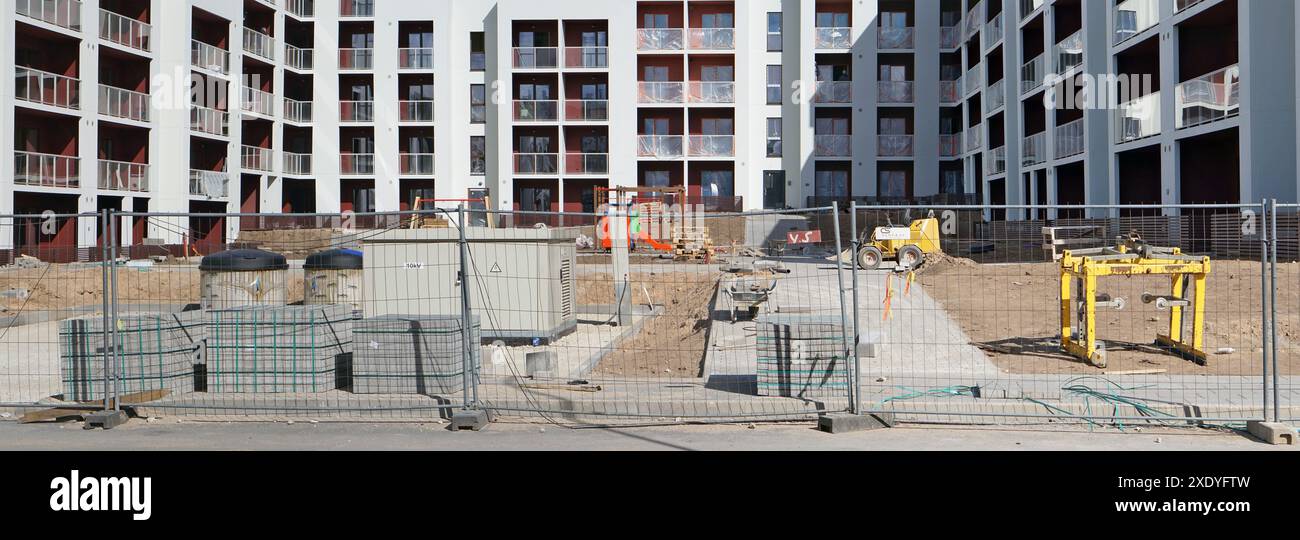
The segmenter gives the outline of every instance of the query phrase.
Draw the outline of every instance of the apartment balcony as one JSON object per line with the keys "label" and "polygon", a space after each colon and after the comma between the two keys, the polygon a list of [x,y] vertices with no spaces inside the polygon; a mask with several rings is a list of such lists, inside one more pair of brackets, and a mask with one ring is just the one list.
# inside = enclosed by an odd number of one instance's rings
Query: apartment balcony
{"label": "apartment balcony", "polygon": [[340,118],[341,122],[359,123],[374,122],[374,101],[340,101]]}
{"label": "apartment balcony", "polygon": [[241,111],[256,114],[268,117],[274,117],[274,94],[249,87],[242,87]]}
{"label": "apartment balcony", "polygon": [[886,135],[882,134],[877,137],[878,144],[877,153],[878,157],[913,157],[915,152],[914,143],[915,135]]}
{"label": "apartment balcony", "polygon": [[286,0],[286,10],[292,15],[301,19],[314,18],[314,0]]}
{"label": "apartment balcony", "polygon": [[609,102],[606,100],[567,100],[565,103],[565,119],[571,121],[607,121],[609,118]]}
{"label": "apartment balcony", "polygon": [[735,50],[735,28],[696,28],[689,30],[688,35],[690,48],[694,50]]}
{"label": "apartment balcony", "polygon": [[852,81],[817,81],[816,88],[813,98],[813,103],[832,104],[848,104],[852,103]]}
{"label": "apartment balcony", "polygon": [[307,176],[312,174],[312,158],[311,154],[306,154],[283,152],[283,172],[285,175],[300,176]]}
{"label": "apartment balcony", "polygon": [[679,51],[684,50],[685,36],[685,31],[681,29],[642,28],[637,30],[638,51]]}
{"label": "apartment balcony", "polygon": [[365,175],[373,175],[375,171],[375,155],[372,153],[340,153],[340,174],[352,176]]}
{"label": "apartment balcony", "polygon": [[547,101],[535,100],[515,100],[513,109],[514,111],[513,115],[514,121],[523,123],[532,122],[553,122],[558,120],[558,101],[552,100]]}
{"label": "apartment balcony", "polygon": [[988,22],[985,26],[984,44],[986,48],[990,48],[996,43],[1003,39],[1005,30],[1004,24],[1005,18],[1005,12],[998,14],[994,19]]}
{"label": "apartment balcony", "polygon": [[1159,20],[1159,0],[1126,0],[1115,6],[1113,37],[1113,43],[1118,45],[1134,37],[1157,24]]}
{"label": "apartment balcony", "polygon": [[223,137],[228,137],[229,113],[219,110],[200,106],[196,104],[191,104],[191,130],[196,132]]}
{"label": "apartment balcony", "polygon": [[202,197],[213,199],[225,198],[229,196],[229,189],[230,177],[228,173],[223,171],[213,171],[190,169],[190,176],[189,191],[191,196]]}
{"label": "apartment balcony", "polygon": [[558,66],[558,48],[554,47],[517,47],[513,49],[513,62],[512,64],[515,69],[556,69]]}
{"label": "apartment balcony", "polygon": [[714,104],[731,104],[735,103],[735,82],[715,82],[693,81],[689,83],[689,100],[691,103]]}
{"label": "apartment balcony", "polygon": [[151,25],[105,9],[100,9],[99,26],[101,39],[129,48],[145,52],[150,52]]}
{"label": "apartment balcony", "polygon": [[301,123],[311,123],[313,119],[312,101],[298,101],[284,97],[284,110],[283,108],[284,119],[290,122]]}
{"label": "apartment balcony", "polygon": [[76,110],[80,108],[79,93],[80,83],[78,79],[21,66],[15,66],[15,96],[17,100],[60,108]]}
{"label": "apartment balcony", "polygon": [[693,135],[688,137],[688,155],[692,157],[735,157],[735,135]]}
{"label": "apartment balcony", "polygon": [[961,80],[951,81],[941,81],[939,83],[939,98],[941,103],[950,105],[960,103],[962,96],[962,87],[963,83]]}
{"label": "apartment balcony", "polygon": [[220,74],[229,74],[229,52],[218,47],[196,40],[191,40],[191,66]]}
{"label": "apartment balcony", "polygon": [[607,175],[609,172],[609,155],[606,153],[570,153],[565,155],[565,175]]}
{"label": "apartment balcony", "polygon": [[399,69],[414,70],[429,70],[434,68],[434,48],[399,48]]}
{"label": "apartment balcony", "polygon": [[976,65],[968,70],[962,78],[962,86],[964,91],[967,95],[971,95],[979,91],[983,86],[983,74],[982,65]]}
{"label": "apartment balcony", "polygon": [[373,64],[374,48],[348,48],[346,49],[339,49],[339,69],[343,71],[361,71],[373,69]]}
{"label": "apartment balcony", "polygon": [[1180,13],[1203,2],[1205,0],[1177,0],[1175,4],[1175,13]]}
{"label": "apartment balcony", "polygon": [[1174,109],[1178,112],[1176,128],[1182,129],[1219,121],[1239,115],[1240,70],[1238,65],[1232,65],[1209,74],[1178,84]]}
{"label": "apartment balcony", "polygon": [[609,64],[608,51],[608,47],[568,47],[564,49],[565,57],[565,67],[569,68],[592,69],[597,69],[608,68]]}
{"label": "apartment balcony", "polygon": [[885,104],[910,104],[914,102],[914,83],[910,81],[878,81],[878,103]]}
{"label": "apartment balcony", "polygon": [[965,152],[974,152],[983,148],[983,132],[982,125],[976,125],[965,130]]}
{"label": "apartment balcony", "polygon": [[1004,106],[1006,102],[1006,95],[1005,86],[1006,78],[989,86],[985,93],[984,110],[985,114],[990,114]]}
{"label": "apartment balcony", "polygon": [[81,28],[81,16],[82,2],[78,0],[15,0],[17,14],[23,16],[57,26],[80,32]]}
{"label": "apartment balcony", "polygon": [[353,18],[370,17],[374,17],[374,0],[340,0],[339,4],[340,8],[340,17],[348,17]]}
{"label": "apartment balcony", "polygon": [[644,104],[679,104],[685,102],[685,82],[646,82],[638,82],[638,102]]}
{"label": "apartment balcony", "polygon": [[401,122],[430,122],[434,121],[434,100],[403,100],[398,102],[399,106],[399,118]]}
{"label": "apartment balcony", "polygon": [[986,4],[980,3],[970,10],[964,19],[965,24],[964,28],[966,37],[973,36],[981,30],[983,24],[986,19]]}
{"label": "apartment balcony", "polygon": [[990,150],[987,157],[986,166],[986,173],[990,175],[996,175],[1005,174],[1007,171],[1006,150],[1005,146]]}
{"label": "apartment balcony", "polygon": [[1021,71],[1021,87],[1020,91],[1022,94],[1031,92],[1043,86],[1047,75],[1046,62],[1046,54],[1041,54],[1022,66]]}
{"label": "apartment balcony", "polygon": [[1028,16],[1046,3],[1046,0],[1020,0],[1020,14],[1022,19]]}
{"label": "apartment balcony", "polygon": [[274,151],[269,148],[265,148],[246,145],[241,145],[241,167],[246,170],[265,172],[272,172]]}
{"label": "apartment balcony", "polygon": [[314,65],[314,53],[313,49],[299,48],[286,43],[285,46],[285,66],[300,71],[309,71],[313,69]]}
{"label": "apartment balcony", "polygon": [[247,53],[271,62],[275,62],[275,50],[276,48],[275,39],[270,36],[246,27],[243,30],[243,50]]}
{"label": "apartment balcony", "polygon": [[144,163],[137,163],[107,160],[100,159],[98,163],[98,189],[107,190],[137,192],[145,192],[149,191],[148,177],[149,165]]}
{"label": "apartment balcony", "polygon": [[1085,150],[1084,125],[1082,118],[1057,127],[1055,128],[1055,138],[1056,142],[1055,155],[1056,159],[1061,159],[1078,155],[1083,154]]}
{"label": "apartment balcony", "polygon": [[1054,46],[1054,52],[1056,63],[1057,73],[1063,75],[1067,74],[1073,69],[1083,64],[1084,60],[1084,49],[1085,45],[1082,31],[1080,30],[1060,42]]}
{"label": "apartment balcony", "polygon": [[852,135],[825,135],[819,134],[814,136],[814,157],[845,158],[852,157]]}
{"label": "apartment balcony", "polygon": [[951,27],[941,27],[940,32],[940,49],[955,49],[960,47],[961,43],[961,28],[957,26]]}
{"label": "apartment balcony", "polygon": [[[814,35],[814,46],[817,49],[830,50],[849,50],[852,46],[852,29],[847,27],[816,27]],[[883,28],[881,38],[883,39]]]}
{"label": "apartment balcony", "polygon": [[1049,158],[1047,148],[1047,134],[1045,131],[1022,138],[1021,145],[1021,165],[1027,167],[1035,166],[1046,162]]}
{"label": "apartment balcony", "polygon": [[1161,134],[1161,103],[1159,91],[1123,104],[1115,111],[1115,140],[1117,144],[1135,141]]}
{"label": "apartment balcony", "polygon": [[71,156],[15,151],[14,156],[14,173],[13,182],[17,185],[56,188],[79,188],[79,157]]}
{"label": "apartment balcony", "polygon": [[684,148],[683,135],[639,135],[638,140],[638,156],[653,158],[680,158],[684,156]]}
{"label": "apartment balcony", "polygon": [[434,175],[434,170],[435,156],[431,153],[401,153],[399,156],[399,168],[400,174],[410,176],[430,176]]}
{"label": "apartment balcony", "polygon": [[878,29],[877,44],[878,49],[883,50],[909,50],[914,48],[914,43],[915,29],[911,27],[881,27]]}
{"label": "apartment balcony", "polygon": [[148,123],[151,99],[149,94],[142,93],[123,89],[101,84],[99,88],[99,111],[102,115]]}
{"label": "apartment balcony", "polygon": [[524,153],[516,152],[514,155],[514,170],[515,174],[531,175],[558,175],[559,167],[559,153]]}
{"label": "apartment balcony", "polygon": [[939,155],[943,158],[954,158],[960,156],[963,152],[963,144],[962,135],[958,134],[940,134],[939,139]]}

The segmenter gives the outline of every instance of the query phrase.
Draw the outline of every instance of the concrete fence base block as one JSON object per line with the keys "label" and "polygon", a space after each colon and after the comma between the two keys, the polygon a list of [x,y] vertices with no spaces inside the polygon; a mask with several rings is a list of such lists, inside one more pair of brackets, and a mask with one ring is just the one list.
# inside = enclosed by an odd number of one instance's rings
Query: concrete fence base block
{"label": "concrete fence base block", "polygon": [[83,428],[88,429],[102,428],[106,430],[114,428],[127,422],[128,418],[126,412],[120,411],[98,411],[85,415],[85,422]]}
{"label": "concrete fence base block", "polygon": [[830,414],[819,417],[818,426],[820,430],[833,434],[866,431],[893,427],[897,424],[894,415],[887,413],[874,413],[865,415],[843,414]]}
{"label": "concrete fence base block", "polygon": [[453,413],[451,421],[451,431],[458,431],[469,430],[474,431],[479,431],[486,427],[491,421],[488,411],[480,409],[476,410],[461,410]]}
{"label": "concrete fence base block", "polygon": [[1297,445],[1297,433],[1296,428],[1281,423],[1277,423],[1256,421],[1251,421],[1247,423],[1247,427],[1250,434],[1269,444],[1276,445]]}

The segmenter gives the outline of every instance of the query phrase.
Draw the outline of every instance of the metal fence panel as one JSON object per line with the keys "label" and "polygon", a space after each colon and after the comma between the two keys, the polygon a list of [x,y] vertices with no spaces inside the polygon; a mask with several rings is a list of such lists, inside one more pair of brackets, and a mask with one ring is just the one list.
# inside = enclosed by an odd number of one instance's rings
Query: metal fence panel
{"label": "metal fence panel", "polygon": [[1276,302],[1274,306],[1276,325],[1272,334],[1276,352],[1273,357],[1274,364],[1273,373],[1277,375],[1277,381],[1273,388],[1277,415],[1275,420],[1294,423],[1300,420],[1300,383],[1297,379],[1296,369],[1300,364],[1300,326],[1295,319],[1300,316],[1300,204],[1278,204],[1271,223],[1271,233],[1275,241],[1274,267],[1276,271],[1275,286]]}

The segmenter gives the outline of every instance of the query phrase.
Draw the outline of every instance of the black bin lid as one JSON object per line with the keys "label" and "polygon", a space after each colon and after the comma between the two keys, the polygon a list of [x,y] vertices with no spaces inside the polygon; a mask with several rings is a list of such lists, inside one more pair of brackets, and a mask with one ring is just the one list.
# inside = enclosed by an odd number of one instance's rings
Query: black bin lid
{"label": "black bin lid", "polygon": [[234,249],[206,256],[200,261],[199,269],[205,271],[250,271],[283,270],[288,269],[287,259],[283,255],[256,249]]}
{"label": "black bin lid", "polygon": [[336,249],[313,254],[306,259],[303,268],[307,270],[358,270],[363,269],[363,257],[361,252],[348,249]]}

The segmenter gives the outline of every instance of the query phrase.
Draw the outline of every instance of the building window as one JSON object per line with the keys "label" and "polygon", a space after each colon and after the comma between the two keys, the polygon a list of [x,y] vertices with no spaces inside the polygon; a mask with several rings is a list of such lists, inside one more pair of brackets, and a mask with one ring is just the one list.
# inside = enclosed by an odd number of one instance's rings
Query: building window
{"label": "building window", "polygon": [[786,208],[786,180],[785,171],[777,170],[775,171],[764,171],[763,175],[764,187],[763,185],[764,209],[782,209]]}
{"label": "building window", "polygon": [[485,71],[486,67],[486,57],[485,36],[484,32],[470,32],[471,47],[470,58],[470,67],[471,71]]}
{"label": "building window", "polygon": [[766,83],[767,93],[767,103],[770,105],[780,105],[782,102],[782,66],[778,65],[769,65],[767,68],[767,79]]}
{"label": "building window", "polygon": [[487,112],[486,101],[485,85],[481,84],[470,84],[470,122],[476,124],[481,124],[486,123],[486,116]]}
{"label": "building window", "polygon": [[484,136],[470,136],[470,174],[477,176],[486,176],[486,140]]}
{"label": "building window", "polygon": [[778,12],[771,12],[767,14],[767,50],[770,52],[778,52],[783,50],[782,25],[782,14]]}
{"label": "building window", "polygon": [[767,118],[767,157],[782,157],[782,131],[783,127],[781,118]]}

